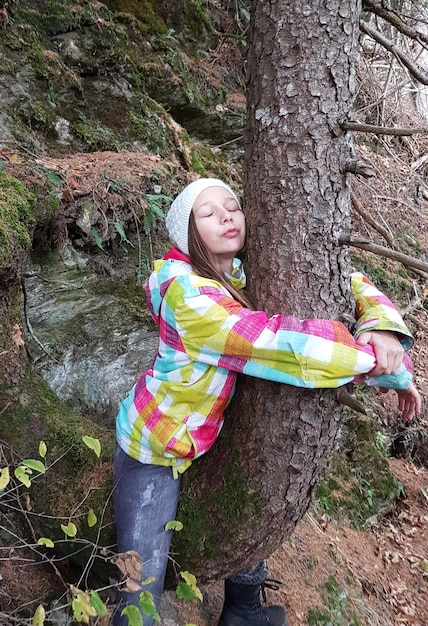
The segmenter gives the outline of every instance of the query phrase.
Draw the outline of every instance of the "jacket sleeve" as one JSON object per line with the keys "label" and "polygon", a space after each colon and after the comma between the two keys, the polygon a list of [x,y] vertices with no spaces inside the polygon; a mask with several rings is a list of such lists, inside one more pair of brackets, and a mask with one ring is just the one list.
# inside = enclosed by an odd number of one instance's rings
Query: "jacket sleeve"
{"label": "jacket sleeve", "polygon": [[[200,362],[261,378],[308,388],[334,388],[350,382],[364,380],[376,363],[372,346],[359,346],[343,324],[339,322],[319,319],[300,320],[292,316],[278,315],[269,318],[265,313],[244,308],[219,287],[205,285],[181,294],[170,306],[174,307],[176,328],[187,355],[195,362]],[[376,384],[390,388],[407,389],[411,381],[411,361],[407,359],[406,364],[389,377],[377,377]]]}
{"label": "jacket sleeve", "polygon": [[357,339],[363,332],[375,330],[385,330],[395,332],[406,350],[412,347],[413,343],[413,338],[395,305],[383,293],[379,291],[371,281],[361,273],[353,273],[351,276],[351,286],[354,296],[356,304],[356,315],[357,319],[355,335]]}

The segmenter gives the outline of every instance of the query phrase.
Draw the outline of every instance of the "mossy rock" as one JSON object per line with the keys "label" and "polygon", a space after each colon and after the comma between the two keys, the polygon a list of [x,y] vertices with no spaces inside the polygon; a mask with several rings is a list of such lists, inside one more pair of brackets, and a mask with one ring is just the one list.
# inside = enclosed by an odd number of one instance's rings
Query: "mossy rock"
{"label": "mossy rock", "polygon": [[[3,442],[3,456],[10,468],[11,482],[3,493],[11,503],[15,498],[21,502],[25,501],[31,514],[31,523],[34,539],[46,538],[54,542],[56,554],[69,557],[75,563],[84,567],[91,556],[96,555],[92,569],[95,576],[106,576],[106,562],[113,553],[115,538],[111,501],[112,487],[112,464],[114,448],[114,432],[96,425],[88,419],[74,414],[66,407],[43,381],[28,375],[15,387],[0,388],[0,398],[4,401],[9,399],[2,413],[0,437]],[[15,467],[21,467],[24,459],[31,459],[44,463],[47,472],[39,474],[36,470],[29,474],[31,485],[27,487],[14,478]],[[62,527],[67,527],[71,521],[78,531],[75,537],[67,537]],[[101,450],[99,455],[82,440],[89,436],[89,442],[99,441]],[[17,527],[25,527],[18,513],[8,517],[8,523],[16,523]],[[109,545],[110,551],[102,550]]]}
{"label": "mossy rock", "polygon": [[19,275],[31,245],[33,228],[35,224],[34,216],[32,211],[35,201],[35,197],[28,190],[23,183],[0,169],[0,277],[5,284],[13,280]]}

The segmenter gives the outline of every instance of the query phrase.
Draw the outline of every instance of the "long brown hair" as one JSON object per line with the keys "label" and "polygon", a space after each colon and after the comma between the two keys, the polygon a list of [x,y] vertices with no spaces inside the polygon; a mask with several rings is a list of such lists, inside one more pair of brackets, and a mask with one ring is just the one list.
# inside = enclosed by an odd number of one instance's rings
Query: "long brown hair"
{"label": "long brown hair", "polygon": [[191,211],[189,221],[188,242],[189,254],[194,271],[200,276],[215,280],[221,284],[231,293],[232,297],[236,300],[243,306],[251,309],[253,308],[248,298],[240,290],[236,288],[228,281],[223,272],[218,266],[218,262],[215,256],[206,246],[199,235],[196,225],[193,213]]}

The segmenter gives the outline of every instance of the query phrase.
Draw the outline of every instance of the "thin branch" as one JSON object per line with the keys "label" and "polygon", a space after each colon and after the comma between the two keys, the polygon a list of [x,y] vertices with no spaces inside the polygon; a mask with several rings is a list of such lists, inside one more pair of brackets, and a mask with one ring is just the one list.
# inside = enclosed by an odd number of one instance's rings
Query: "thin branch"
{"label": "thin branch", "polygon": [[341,245],[348,245],[371,252],[380,256],[388,258],[401,263],[406,266],[412,269],[416,269],[427,274],[428,274],[428,263],[421,261],[420,260],[405,254],[373,243],[365,239],[349,237],[340,240]]}
{"label": "thin branch", "polygon": [[351,191],[351,198],[352,206],[364,220],[378,232],[385,240],[391,248],[394,248],[394,241],[393,237],[389,231],[378,223],[370,214],[370,213],[363,208],[362,204],[355,193]]}
{"label": "thin branch", "polygon": [[363,10],[366,10],[379,16],[393,26],[399,31],[408,37],[416,41],[421,42],[428,43],[428,34],[416,30],[407,25],[398,14],[384,7],[382,3],[371,0],[363,0]]}
{"label": "thin branch", "polygon": [[381,134],[399,136],[410,136],[417,133],[428,133],[428,128],[410,128],[388,127],[374,125],[355,122],[345,122],[341,124],[342,129],[357,132],[368,132],[376,134]]}
{"label": "thin branch", "polygon": [[369,36],[398,58],[409,71],[412,75],[415,78],[424,85],[428,85],[428,74],[421,69],[401,48],[395,45],[393,41],[390,40],[381,33],[367,24],[362,20],[360,20],[360,30]]}

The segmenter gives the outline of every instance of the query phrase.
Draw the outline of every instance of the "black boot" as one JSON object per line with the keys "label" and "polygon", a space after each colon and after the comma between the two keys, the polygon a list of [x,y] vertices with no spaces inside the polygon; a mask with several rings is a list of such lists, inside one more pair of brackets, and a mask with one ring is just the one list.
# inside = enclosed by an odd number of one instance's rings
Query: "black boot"
{"label": "black boot", "polygon": [[218,626],[288,626],[286,614],[283,608],[279,606],[262,606],[260,602],[260,594],[265,583],[259,584],[243,584],[235,583],[228,579],[225,579],[225,600]]}

